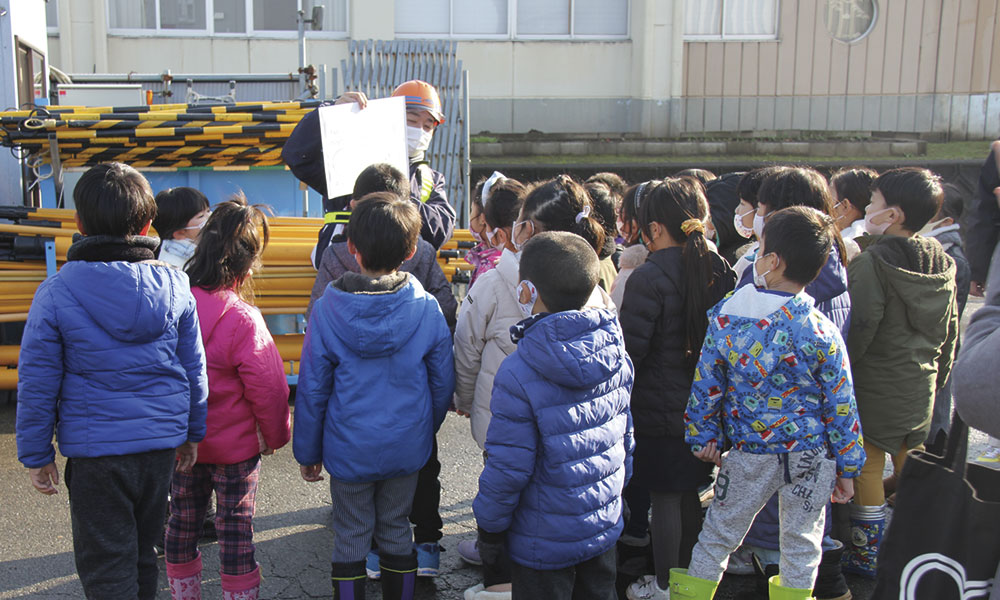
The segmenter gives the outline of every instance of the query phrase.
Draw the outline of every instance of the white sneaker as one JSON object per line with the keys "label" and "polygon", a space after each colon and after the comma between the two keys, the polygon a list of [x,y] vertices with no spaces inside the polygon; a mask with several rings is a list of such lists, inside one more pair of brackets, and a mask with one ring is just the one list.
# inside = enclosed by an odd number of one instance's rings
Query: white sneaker
{"label": "white sneaker", "polygon": [[753,575],[755,571],[753,565],[753,554],[751,550],[745,546],[741,546],[730,555],[726,573],[734,575]]}
{"label": "white sneaker", "polygon": [[669,600],[670,596],[668,590],[659,588],[655,575],[646,575],[630,585],[627,590],[626,595],[629,600]]}

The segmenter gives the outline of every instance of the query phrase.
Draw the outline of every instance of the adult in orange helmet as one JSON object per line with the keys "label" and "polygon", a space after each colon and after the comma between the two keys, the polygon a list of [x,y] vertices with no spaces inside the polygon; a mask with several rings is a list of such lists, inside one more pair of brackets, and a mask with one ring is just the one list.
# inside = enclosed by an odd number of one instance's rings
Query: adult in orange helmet
{"label": "adult in orange helmet", "polygon": [[[447,201],[444,176],[426,163],[425,155],[436,129],[444,120],[442,105],[436,89],[424,81],[413,80],[401,83],[391,95],[405,98],[407,119],[407,146],[410,162],[410,198],[417,206],[422,219],[421,237],[438,249],[451,238],[457,214]],[[325,249],[342,228],[335,223],[331,214],[349,210],[350,195],[328,199],[327,194],[321,138],[319,131],[319,115],[317,109],[307,114],[293,130],[282,151],[282,157],[295,176],[321,194],[328,223],[321,230],[314,258],[314,266],[318,265]],[[364,93],[351,91],[340,96],[333,104],[357,103],[363,109],[369,100]]]}

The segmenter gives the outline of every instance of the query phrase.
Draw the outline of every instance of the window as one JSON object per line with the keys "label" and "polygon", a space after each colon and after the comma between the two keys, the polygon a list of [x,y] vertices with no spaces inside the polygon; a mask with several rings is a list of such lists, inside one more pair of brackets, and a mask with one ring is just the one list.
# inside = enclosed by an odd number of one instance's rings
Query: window
{"label": "window", "polygon": [[300,6],[306,11],[306,18],[310,18],[314,6],[324,7],[322,29],[314,32],[307,24],[306,30],[309,37],[346,37],[347,0],[108,0],[108,23],[111,34],[160,35],[181,35],[293,37],[297,36],[297,12]]}
{"label": "window", "polygon": [[395,33],[402,37],[445,37],[494,39],[626,39],[628,34],[629,0],[423,0],[419,3],[412,0],[396,0],[395,13]]}
{"label": "window", "polygon": [[47,31],[49,35],[58,35],[58,7],[57,0],[46,0],[46,9],[45,11]]}
{"label": "window", "polygon": [[685,0],[685,40],[774,40],[777,36],[777,0]]}

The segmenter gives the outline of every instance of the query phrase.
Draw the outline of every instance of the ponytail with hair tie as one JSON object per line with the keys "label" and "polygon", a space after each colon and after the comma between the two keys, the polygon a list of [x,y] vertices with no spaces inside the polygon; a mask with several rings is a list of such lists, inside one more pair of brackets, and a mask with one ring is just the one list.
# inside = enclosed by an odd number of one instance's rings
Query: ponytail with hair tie
{"label": "ponytail with hair tie", "polygon": [[681,223],[680,227],[685,236],[689,236],[694,232],[699,232],[704,234],[705,230],[704,224],[702,220],[694,218],[685,220]]}

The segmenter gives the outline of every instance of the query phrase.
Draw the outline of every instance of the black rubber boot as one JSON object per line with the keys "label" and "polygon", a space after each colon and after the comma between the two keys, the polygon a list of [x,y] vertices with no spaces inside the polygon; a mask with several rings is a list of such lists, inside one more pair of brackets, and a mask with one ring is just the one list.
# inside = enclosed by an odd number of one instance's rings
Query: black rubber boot
{"label": "black rubber boot", "polygon": [[413,552],[408,555],[391,555],[383,553],[380,556],[380,562],[382,593],[383,600],[413,600],[417,569],[417,554]]}
{"label": "black rubber boot", "polygon": [[768,600],[769,596],[768,587],[768,580],[779,572],[778,565],[767,565],[766,567],[762,565],[758,557],[755,553],[752,557],[752,562],[754,569],[754,585],[752,590],[741,592],[735,596],[735,600]]}
{"label": "black rubber boot", "polygon": [[841,564],[842,557],[845,547],[841,544],[838,548],[826,551],[823,553],[812,595],[818,600],[850,600],[853,596],[842,573]]}
{"label": "black rubber boot", "polygon": [[331,578],[333,593],[333,600],[364,600],[366,581],[365,561],[347,563],[331,563]]}

